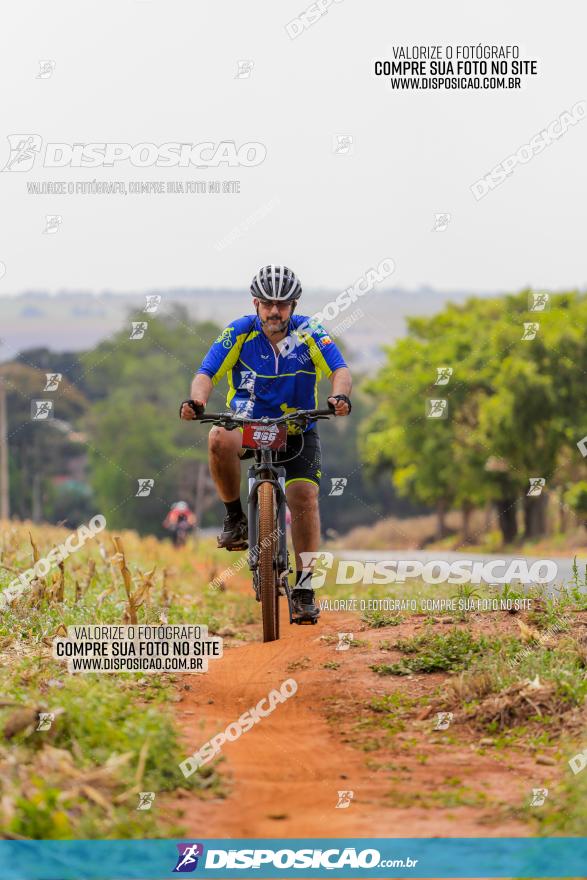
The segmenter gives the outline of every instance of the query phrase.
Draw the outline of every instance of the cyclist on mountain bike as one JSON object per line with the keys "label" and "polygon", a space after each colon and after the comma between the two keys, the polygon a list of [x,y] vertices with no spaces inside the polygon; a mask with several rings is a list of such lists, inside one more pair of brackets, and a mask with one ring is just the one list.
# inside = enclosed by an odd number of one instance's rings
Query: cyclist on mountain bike
{"label": "cyclist on mountain bike", "polygon": [[[195,404],[204,407],[216,383],[226,374],[229,386],[227,405],[236,413],[250,417],[277,417],[299,408],[312,409],[317,407],[317,386],[322,374],[330,378],[332,390],[328,401],[336,416],[347,416],[351,410],[350,394],[352,385],[350,372],[338,348],[318,321],[293,313],[302,291],[300,281],[287,266],[269,265],[262,268],[252,281],[250,290],[256,314],[239,317],[223,330],[206,355],[192,382],[191,397]],[[289,426],[286,450],[277,454],[277,462],[285,467],[287,503],[292,513],[291,533],[296,557],[296,585],[292,591],[292,600],[296,614],[316,618],[319,612],[311,586],[311,570],[304,571],[300,553],[318,551],[320,542],[318,495],[321,472],[321,451],[316,422],[311,422],[303,433],[293,425]],[[223,530],[218,539],[218,546],[228,549],[244,549],[247,545],[247,520],[240,501],[240,461],[252,456],[252,450],[242,449],[242,433],[215,426],[209,432],[209,452],[210,470],[219,494],[226,508]],[[186,421],[196,417],[189,403],[183,402],[180,414]]]}
{"label": "cyclist on mountain bike", "polygon": [[197,518],[185,501],[174,502],[167,514],[162,524],[164,528],[171,532],[173,540],[174,546],[180,546],[184,543],[188,533],[194,529],[197,523]]}

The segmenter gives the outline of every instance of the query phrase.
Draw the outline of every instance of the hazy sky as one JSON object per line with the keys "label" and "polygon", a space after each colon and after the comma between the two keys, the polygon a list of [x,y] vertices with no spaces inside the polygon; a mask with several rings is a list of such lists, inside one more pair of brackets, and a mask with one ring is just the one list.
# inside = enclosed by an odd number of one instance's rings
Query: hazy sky
{"label": "hazy sky", "polygon": [[[3,91],[0,166],[9,158],[8,134],[38,134],[46,142],[261,142],[267,149],[266,161],[254,168],[191,169],[134,168],[127,163],[113,169],[41,169],[1,174],[0,260],[5,266],[0,295],[33,289],[135,290],[175,286],[246,286],[260,264],[284,261],[298,273],[306,287],[343,288],[386,256],[396,261],[393,286],[501,290],[525,286],[564,288],[586,285],[585,236],[587,125],[585,118],[478,202],[469,186],[565,111],[587,97],[585,54],[586,11],[584,2],[433,0],[406,2],[342,0],[293,41],[284,26],[307,6],[303,0],[223,0],[63,0],[7,4],[3,12],[0,63]],[[373,76],[374,59],[390,57],[392,44],[481,44],[519,44],[523,58],[537,59],[539,72],[519,91],[393,91],[385,78]],[[102,180],[241,180],[241,194],[174,195],[28,195],[26,182]],[[266,213],[225,248],[216,246],[256,212]],[[352,154],[335,155],[332,140],[339,134],[353,137]],[[57,234],[43,234],[46,214],[63,216]],[[445,232],[432,232],[436,212],[452,214]],[[39,60],[54,60],[55,70],[50,78],[38,79]],[[238,60],[253,61],[251,76],[236,78]]]}

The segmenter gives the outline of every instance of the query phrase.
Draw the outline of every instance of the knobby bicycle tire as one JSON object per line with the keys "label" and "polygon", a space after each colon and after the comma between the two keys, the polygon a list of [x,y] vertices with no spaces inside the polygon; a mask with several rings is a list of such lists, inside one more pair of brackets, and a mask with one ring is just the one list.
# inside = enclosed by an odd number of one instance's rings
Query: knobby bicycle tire
{"label": "knobby bicycle tire", "polygon": [[267,642],[279,639],[279,606],[274,561],[276,554],[275,505],[274,490],[272,484],[264,481],[259,487],[258,494],[258,506],[259,526],[258,531],[259,553],[258,573],[263,625],[263,641]]}

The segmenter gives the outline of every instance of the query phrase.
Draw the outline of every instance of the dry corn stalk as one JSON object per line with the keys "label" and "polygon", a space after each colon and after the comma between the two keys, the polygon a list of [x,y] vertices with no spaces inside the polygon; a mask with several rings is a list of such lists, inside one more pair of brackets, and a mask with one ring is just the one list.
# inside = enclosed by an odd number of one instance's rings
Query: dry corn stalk
{"label": "dry corn stalk", "polygon": [[86,579],[84,585],[83,590],[84,594],[90,586],[96,570],[96,564],[94,560],[90,559],[88,567],[88,571]]}
{"label": "dry corn stalk", "polygon": [[65,571],[64,573],[64,561],[60,561],[58,565],[59,569],[59,573],[57,586],[56,593],[56,601],[63,603],[64,599]]}
{"label": "dry corn stalk", "polygon": [[156,569],[155,567],[144,574],[139,572],[142,581],[140,586],[134,595],[135,607],[137,608],[144,603],[149,604],[149,592],[153,585],[153,576]]}
{"label": "dry corn stalk", "polygon": [[124,549],[120,536],[114,536],[113,540],[116,551],[110,562],[114,565],[117,565],[121,573],[127,597],[128,606],[125,615],[125,621],[133,625],[138,623],[137,612],[137,607],[132,590],[133,583],[131,574],[126,564]]}
{"label": "dry corn stalk", "polygon": [[170,606],[171,598],[168,591],[168,569],[164,568],[162,571],[162,590],[161,599],[164,607]]}
{"label": "dry corn stalk", "polygon": [[86,784],[81,784],[79,789],[86,797],[104,809],[109,815],[113,815],[114,809],[111,801],[106,798],[95,788]]}
{"label": "dry corn stalk", "polygon": [[29,530],[29,537],[32,548],[33,554],[33,566],[38,562],[40,557],[38,549],[33,539],[31,532]]}
{"label": "dry corn stalk", "polygon": [[135,775],[135,783],[138,787],[142,784],[148,753],[150,742],[149,738],[147,738],[141,748]]}
{"label": "dry corn stalk", "polygon": [[[34,604],[41,600],[47,589],[47,582],[45,578],[39,578],[35,577],[31,582],[31,586],[33,590],[32,600]],[[29,530],[29,537],[33,553],[33,567],[40,560],[40,555],[37,546],[34,541],[31,533]]]}
{"label": "dry corn stalk", "polygon": [[99,606],[103,603],[105,599],[115,591],[115,587],[109,587],[98,595],[96,598],[96,605]]}

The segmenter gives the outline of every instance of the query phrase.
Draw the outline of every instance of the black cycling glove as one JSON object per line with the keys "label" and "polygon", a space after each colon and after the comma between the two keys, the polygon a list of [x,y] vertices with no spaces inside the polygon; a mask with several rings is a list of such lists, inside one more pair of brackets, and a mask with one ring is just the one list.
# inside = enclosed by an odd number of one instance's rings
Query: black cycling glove
{"label": "black cycling glove", "polygon": [[193,399],[183,400],[180,405],[179,410],[179,415],[181,419],[181,412],[184,404],[188,404],[193,411],[196,417],[201,417],[204,413],[205,407],[200,404],[197,404]]}
{"label": "black cycling glove", "polygon": [[[351,399],[347,395],[341,394],[337,395],[330,395],[330,397],[336,400],[341,400],[347,403],[349,410],[349,415],[352,409]],[[329,398],[328,403],[329,409],[334,412],[336,407],[331,403]]]}

